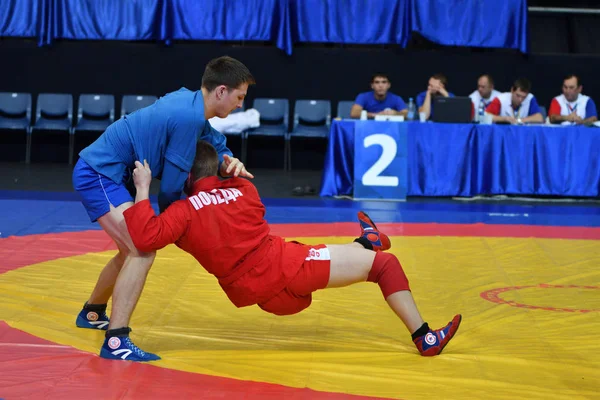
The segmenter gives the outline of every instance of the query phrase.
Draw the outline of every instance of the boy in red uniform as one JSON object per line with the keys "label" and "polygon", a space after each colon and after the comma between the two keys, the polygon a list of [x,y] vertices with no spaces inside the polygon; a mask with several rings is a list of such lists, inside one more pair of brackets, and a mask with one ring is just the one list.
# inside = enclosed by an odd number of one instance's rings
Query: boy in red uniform
{"label": "boy in red uniform", "polygon": [[[368,281],[378,283],[386,301],[407,327],[418,350],[425,357],[439,354],[456,332],[462,317],[457,314],[449,324],[439,330],[431,330],[421,317],[411,294],[407,278],[397,258],[382,251],[390,248],[389,238],[377,230],[375,225],[365,213],[359,212],[361,235],[352,244],[311,246],[295,242],[287,242],[281,237],[270,235],[270,230],[265,218],[265,208],[254,185],[244,178],[221,180],[217,177],[218,157],[214,147],[206,142],[199,140],[196,151],[196,160],[188,179],[187,190],[188,198],[174,203],[157,217],[149,202],[149,188],[152,178],[149,167],[137,161],[133,176],[137,191],[135,205],[124,212],[128,230],[136,247],[142,251],[155,251],[173,243],[196,258],[205,269],[217,278],[220,285],[234,305],[241,307],[257,304],[263,310],[278,315],[288,315],[300,312],[311,304],[313,292],[320,289],[346,286],[354,283]],[[107,337],[126,333],[107,331]]]}

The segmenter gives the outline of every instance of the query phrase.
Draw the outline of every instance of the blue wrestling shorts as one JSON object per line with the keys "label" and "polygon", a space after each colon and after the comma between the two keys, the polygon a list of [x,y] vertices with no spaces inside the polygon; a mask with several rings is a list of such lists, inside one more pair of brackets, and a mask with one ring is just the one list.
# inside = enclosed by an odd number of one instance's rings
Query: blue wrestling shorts
{"label": "blue wrestling shorts", "polygon": [[124,182],[117,184],[113,181],[105,176],[100,174],[90,167],[81,157],[75,166],[73,173],[73,186],[80,196],[82,202],[92,222],[96,222],[98,218],[106,214],[110,211],[110,205],[117,207],[122,204],[128,202],[133,202],[133,198],[126,186]]}

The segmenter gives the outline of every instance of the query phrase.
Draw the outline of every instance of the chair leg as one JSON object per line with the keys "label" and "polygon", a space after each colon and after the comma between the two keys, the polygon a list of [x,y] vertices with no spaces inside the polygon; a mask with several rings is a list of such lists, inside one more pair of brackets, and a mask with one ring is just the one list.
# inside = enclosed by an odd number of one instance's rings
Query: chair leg
{"label": "chair leg", "polygon": [[291,137],[288,137],[286,141],[286,151],[285,151],[287,158],[287,171],[290,172],[291,170]]}
{"label": "chair leg", "polygon": [[30,164],[31,160],[31,142],[32,138],[31,137],[32,133],[32,129],[30,128],[29,128],[26,133],[26,164]]}
{"label": "chair leg", "polygon": [[288,159],[287,154],[288,147],[287,146],[287,138],[284,137],[284,153],[283,151],[284,159],[283,168],[284,172],[287,171],[287,163]]}
{"label": "chair leg", "polygon": [[74,137],[75,131],[73,130],[69,132],[69,165],[73,165],[74,151]]}

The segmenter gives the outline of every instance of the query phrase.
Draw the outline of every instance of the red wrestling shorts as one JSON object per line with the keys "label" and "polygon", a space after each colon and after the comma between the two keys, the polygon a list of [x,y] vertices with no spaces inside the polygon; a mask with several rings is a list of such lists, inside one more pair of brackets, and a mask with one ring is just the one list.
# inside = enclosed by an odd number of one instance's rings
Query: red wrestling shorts
{"label": "red wrestling shorts", "polygon": [[330,256],[329,249],[323,244],[311,246],[306,244],[307,252],[307,256],[298,273],[279,294],[265,302],[258,304],[261,309],[270,313],[277,315],[288,315],[295,314],[309,307],[312,301],[312,293],[317,290],[325,288],[328,284],[330,272]]}

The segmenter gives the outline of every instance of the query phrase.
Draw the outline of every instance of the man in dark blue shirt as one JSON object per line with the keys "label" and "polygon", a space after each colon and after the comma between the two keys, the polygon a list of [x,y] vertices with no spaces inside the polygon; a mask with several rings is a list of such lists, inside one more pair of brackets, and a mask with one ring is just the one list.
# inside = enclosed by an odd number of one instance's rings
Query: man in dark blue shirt
{"label": "man in dark blue shirt", "polygon": [[360,118],[362,110],[367,111],[367,117],[372,118],[379,114],[386,115],[401,115],[406,116],[407,112],[407,106],[401,97],[389,92],[391,85],[390,81],[386,74],[377,74],[373,75],[371,82],[372,91],[361,93],[358,95],[351,110],[351,118]]}
{"label": "man in dark blue shirt", "polygon": [[417,95],[417,104],[419,113],[425,113],[425,120],[429,120],[433,116],[434,108],[434,99],[437,97],[454,97],[453,93],[447,91],[446,87],[448,83],[446,76],[442,74],[436,74],[429,78],[427,90],[422,92]]}
{"label": "man in dark blue shirt", "polygon": [[[97,222],[115,242],[119,250],[102,271],[93,292],[76,319],[77,327],[107,330],[105,342],[100,351],[100,357],[136,361],[148,361],[160,359],[157,355],[141,351],[129,338],[129,321],[142,291],[147,275],[155,257],[155,253],[145,253],[136,249],[130,237],[122,213],[133,205],[133,199],[127,188],[136,160],[146,160],[153,170],[153,178],[160,178],[159,208],[161,212],[181,197],[194,161],[197,140],[209,141],[218,150],[220,163],[219,170],[221,176],[236,176],[253,177],[227,147],[225,137],[210,126],[208,120],[215,116],[223,118],[237,108],[241,107],[249,86],[254,83],[254,78],[244,64],[230,57],[220,57],[209,62],[204,72],[201,90],[193,91],[183,88],[162,97],[153,104],[130,114],[116,121],[93,143],[82,151],[73,173],[73,183],[92,222]],[[112,295],[113,300],[110,321],[106,314],[107,302]]]}

